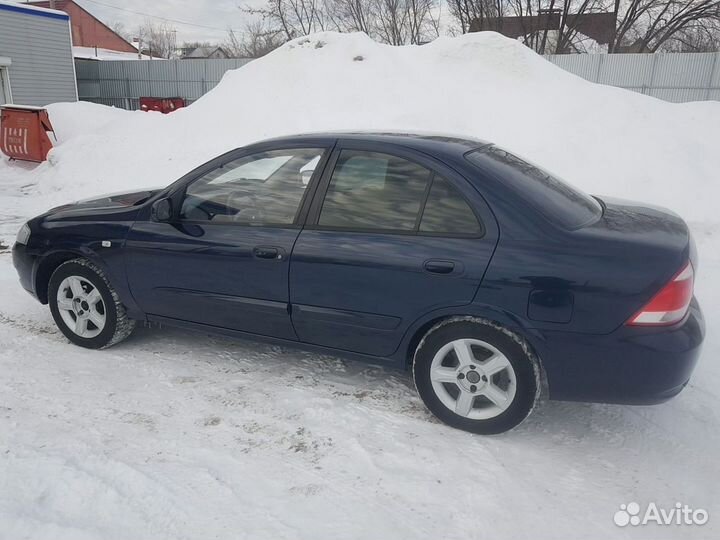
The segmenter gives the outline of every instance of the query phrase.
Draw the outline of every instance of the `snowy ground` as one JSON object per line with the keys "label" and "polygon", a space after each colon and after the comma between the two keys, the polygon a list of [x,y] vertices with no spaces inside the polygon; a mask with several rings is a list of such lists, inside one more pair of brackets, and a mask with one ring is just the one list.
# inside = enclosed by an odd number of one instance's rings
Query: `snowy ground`
{"label": "snowy ground", "polygon": [[[439,425],[422,406],[407,375],[305,352],[170,330],[140,330],[127,342],[103,352],[88,351],[72,346],[55,329],[48,311],[19,288],[9,254],[0,254],[0,344],[0,539],[62,539],[302,538],[710,538],[717,534],[720,468],[715,456],[720,445],[718,341],[720,290],[712,279],[720,276],[720,231],[696,229],[703,265],[697,290],[708,317],[709,338],[694,379],[679,398],[654,408],[547,402],[523,426],[508,434],[492,437],[474,436]],[[678,501],[709,510],[711,521],[703,527],[616,528],[611,519],[620,504],[632,501],[670,505]]]}
{"label": "snowy ground", "polygon": [[[637,161],[628,171],[640,184],[613,178],[603,183],[593,165],[604,163],[609,136],[598,156],[571,138],[565,172],[590,170],[577,182],[592,192],[636,196],[649,184],[645,199],[676,203],[693,230],[701,258],[696,291],[706,315],[708,334],[701,361],[687,389],[674,400],[654,408],[544,402],[527,422],[508,434],[484,438],[451,429],[436,422],[420,403],[408,376],[332,357],[168,329],[140,329],[127,341],[107,351],[87,351],[68,344],[55,328],[48,311],[20,289],[7,247],[0,249],[0,539],[87,539],[281,538],[296,539],[639,538],[717,538],[720,515],[720,467],[715,456],[720,445],[720,365],[720,219],[712,213],[717,204],[717,157],[698,141],[718,130],[711,119],[720,117],[720,107],[705,108],[707,120],[694,116],[700,109],[666,104],[605,88],[614,103],[624,102],[639,115],[628,123],[658,130],[657,142],[640,136]],[[9,247],[22,221],[44,209],[88,191],[112,191],[133,184],[158,185],[204,156],[212,146],[206,139],[188,155],[180,134],[164,142],[155,135],[190,121],[193,110],[208,112],[211,94],[175,118],[107,110],[82,104],[50,108],[61,141],[49,164],[38,167],[0,162],[0,242]],[[612,517],[621,504],[633,501],[670,508],[677,501],[709,511],[710,522],[703,526],[615,527]],[[152,169],[145,178],[124,176],[123,170],[140,171],[152,161],[130,134],[140,126],[156,138],[155,161],[166,155],[162,171]],[[530,142],[531,134],[517,134],[520,151],[561,164],[564,140]],[[353,41],[346,55],[362,52],[368,60],[385,58],[376,49],[363,50]],[[699,133],[680,130],[671,141],[666,140],[687,115]],[[490,123],[488,129],[509,141],[511,129]],[[575,91],[599,92],[594,86],[572,79]],[[634,163],[626,154],[622,164],[606,164],[612,172]],[[675,185],[667,179],[683,169],[691,172]],[[636,133],[618,129],[628,146]],[[391,122],[410,121],[407,110]],[[232,87],[218,87],[226,98]],[[240,69],[229,81],[242,79]]]}

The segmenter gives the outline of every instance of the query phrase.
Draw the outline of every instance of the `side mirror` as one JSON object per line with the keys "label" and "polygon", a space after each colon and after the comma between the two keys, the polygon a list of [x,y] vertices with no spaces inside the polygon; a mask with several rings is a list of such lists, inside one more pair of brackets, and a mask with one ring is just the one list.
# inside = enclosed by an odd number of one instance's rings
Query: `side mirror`
{"label": "side mirror", "polygon": [[156,201],[152,204],[151,211],[151,217],[153,221],[160,222],[169,222],[172,218],[172,204],[170,199],[166,198],[163,198]]}

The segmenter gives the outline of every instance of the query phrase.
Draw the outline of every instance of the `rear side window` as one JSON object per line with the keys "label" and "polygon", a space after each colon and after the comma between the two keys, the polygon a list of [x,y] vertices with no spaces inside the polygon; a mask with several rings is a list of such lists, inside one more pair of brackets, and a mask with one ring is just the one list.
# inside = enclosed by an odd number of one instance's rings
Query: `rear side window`
{"label": "rear side window", "polygon": [[422,166],[401,158],[387,154],[372,152],[349,150],[343,150],[335,167],[323,204],[319,218],[318,224],[324,227],[365,230],[380,230],[410,232],[415,231],[422,206],[431,176],[431,172]]}
{"label": "rear side window", "polygon": [[574,230],[598,219],[602,214],[602,207],[595,199],[536,166],[511,153],[494,146],[487,146],[466,154],[466,158],[472,163],[480,167],[490,158],[502,169],[502,179],[520,196],[550,221],[568,230]]}
{"label": "rear side window", "polygon": [[481,233],[481,227],[475,215],[468,204],[456,189],[447,181],[436,175],[433,180],[429,195],[424,210],[420,225],[420,232],[455,235],[477,235]]}

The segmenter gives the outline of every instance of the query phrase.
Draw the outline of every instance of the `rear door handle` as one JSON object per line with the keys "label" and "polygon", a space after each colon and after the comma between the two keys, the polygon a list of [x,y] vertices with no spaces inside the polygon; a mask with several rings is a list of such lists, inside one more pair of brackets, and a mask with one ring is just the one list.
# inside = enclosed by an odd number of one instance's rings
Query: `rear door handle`
{"label": "rear door handle", "polygon": [[283,250],[273,247],[258,246],[253,249],[253,255],[258,258],[264,259],[268,259],[281,260],[284,258],[283,254]]}
{"label": "rear door handle", "polygon": [[424,269],[429,272],[439,274],[449,274],[453,272],[455,268],[455,264],[451,261],[439,260],[429,260],[424,263]]}

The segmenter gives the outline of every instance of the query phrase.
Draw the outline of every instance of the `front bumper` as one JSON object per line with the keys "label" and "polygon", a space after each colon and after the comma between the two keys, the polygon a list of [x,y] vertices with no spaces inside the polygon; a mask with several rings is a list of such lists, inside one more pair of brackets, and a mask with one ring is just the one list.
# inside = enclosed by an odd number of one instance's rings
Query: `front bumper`
{"label": "front bumper", "polygon": [[12,251],[13,263],[18,273],[19,280],[23,288],[36,298],[37,296],[35,289],[35,274],[37,266],[36,261],[37,257],[28,253],[27,246],[16,242],[13,246]]}
{"label": "front bumper", "polygon": [[651,404],[663,402],[675,396],[685,387],[698,360],[705,333],[704,319],[698,303],[693,299],[688,315],[682,323],[668,327],[652,328],[630,327],[624,326],[607,335],[592,335],[561,332],[547,332],[544,343],[539,347],[548,382],[550,399],[631,404]]}

